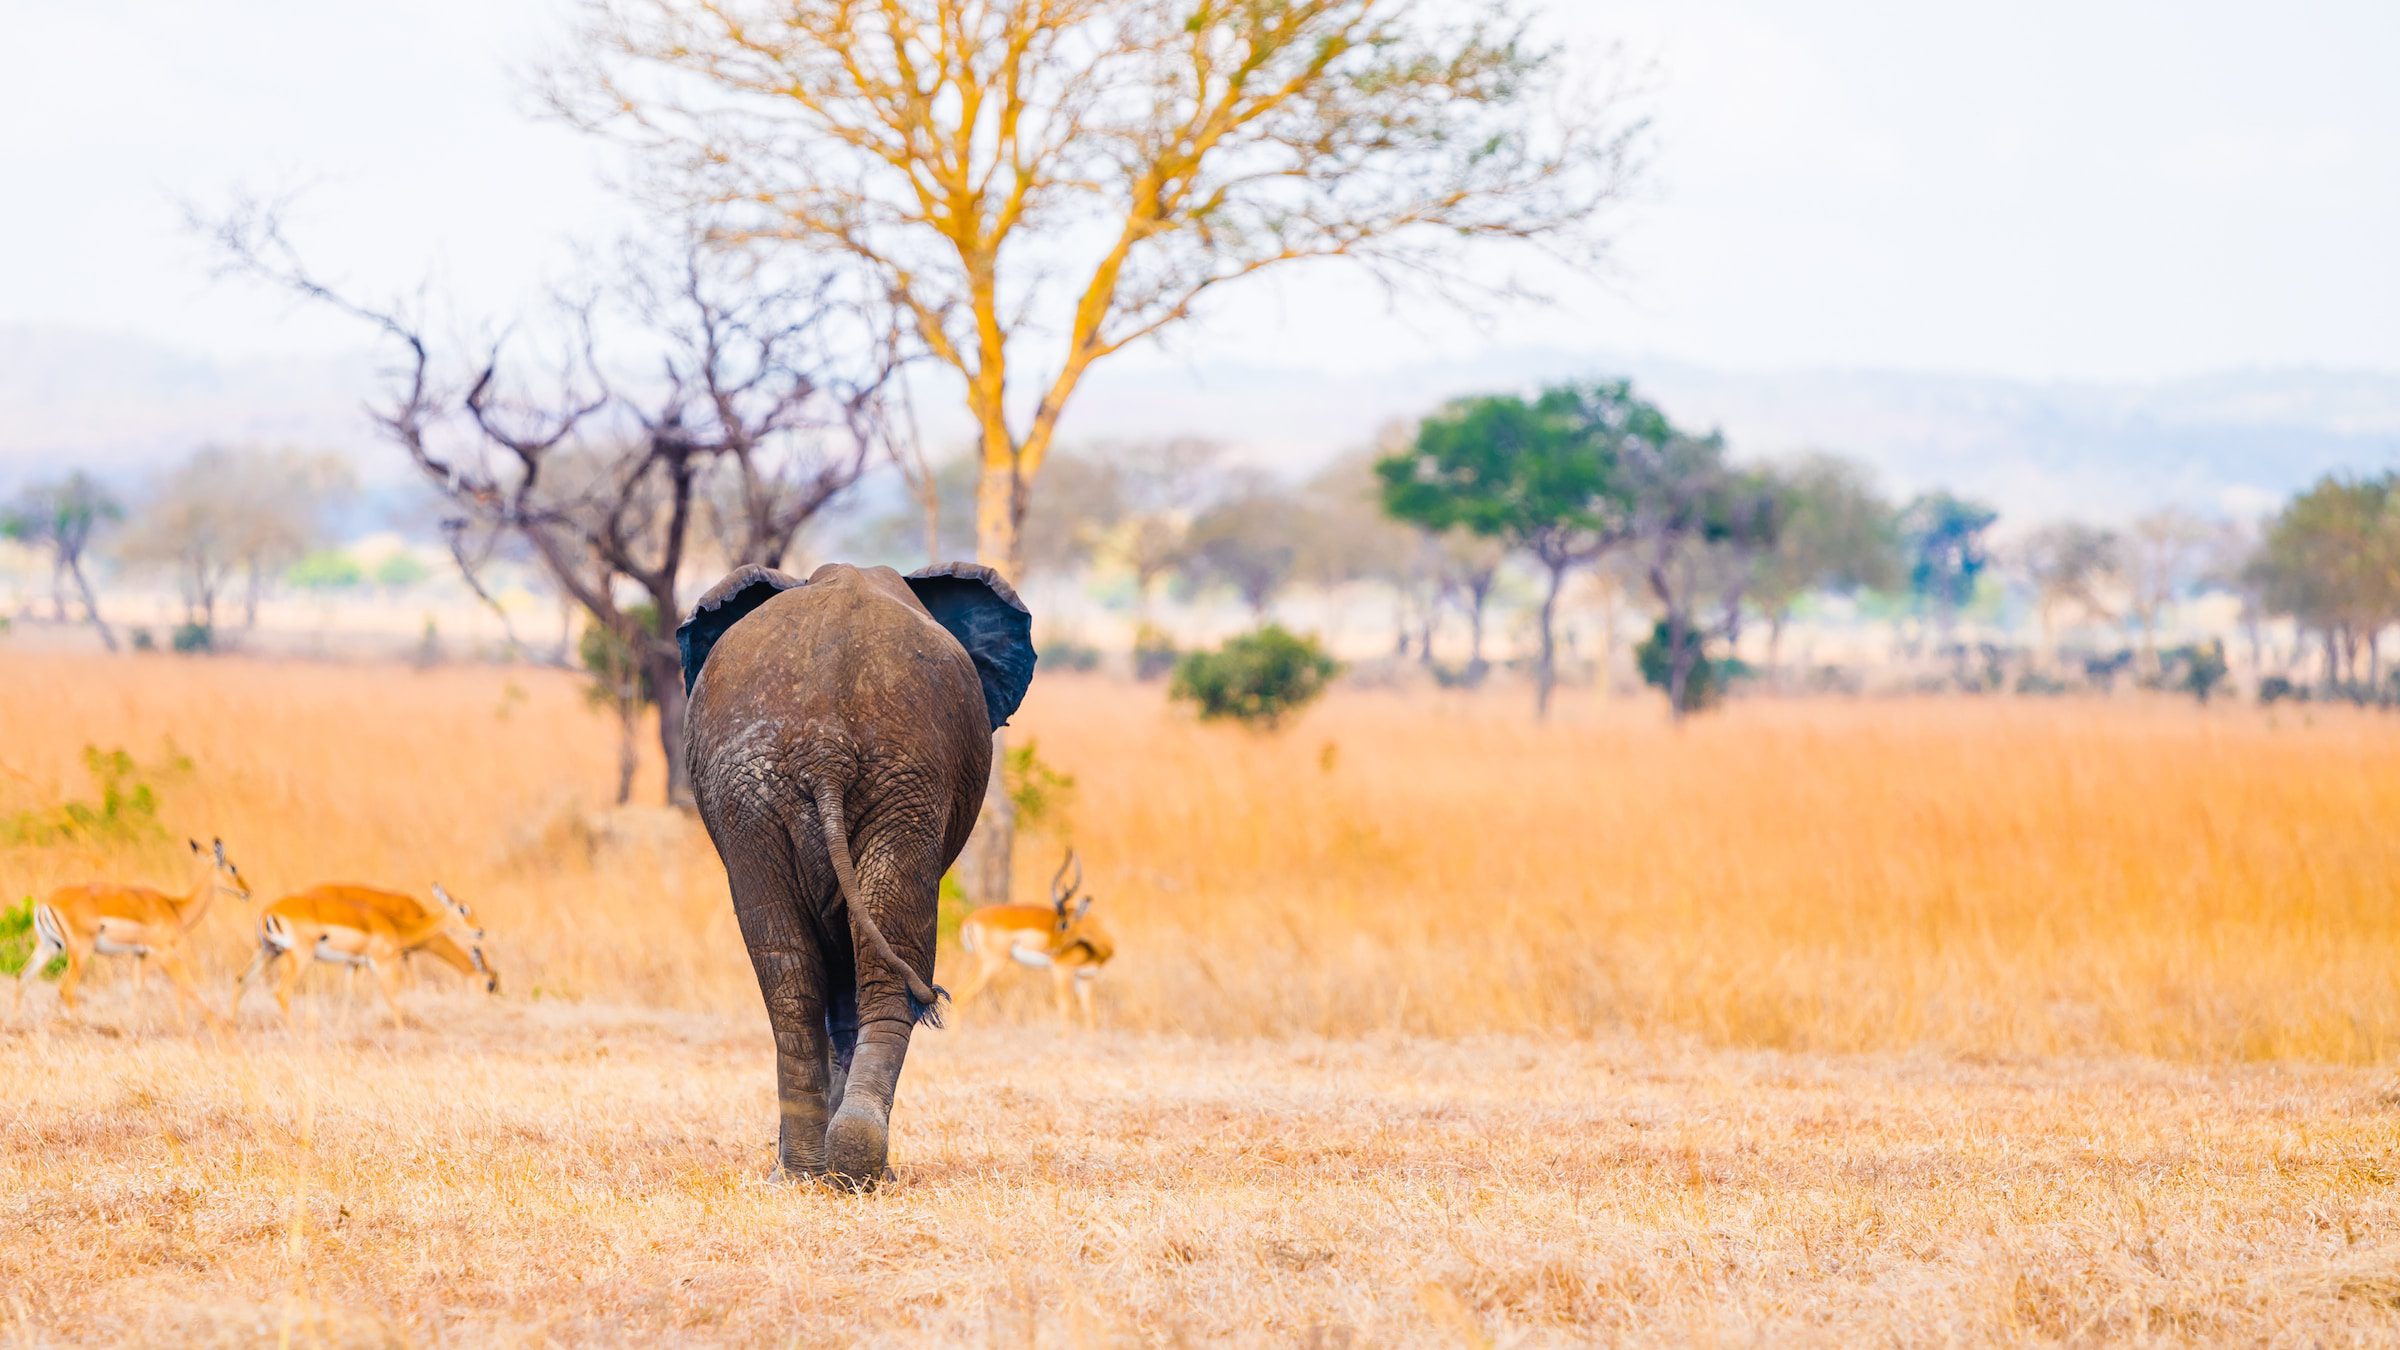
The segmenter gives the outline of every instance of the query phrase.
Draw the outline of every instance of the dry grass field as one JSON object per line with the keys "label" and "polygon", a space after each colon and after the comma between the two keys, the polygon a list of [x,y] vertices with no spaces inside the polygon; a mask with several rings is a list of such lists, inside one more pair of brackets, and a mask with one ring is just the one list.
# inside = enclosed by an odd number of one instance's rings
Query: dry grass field
{"label": "dry grass field", "polygon": [[[2400,1337],[2400,1094],[2391,1067],[2400,1045],[2400,727],[2370,714],[2033,701],[1749,703],[1676,733],[1647,705],[1574,704],[1537,729],[1519,698],[1344,691],[1274,740],[1188,723],[1150,689],[1071,679],[1038,681],[1021,726],[1075,783],[1067,826],[1120,946],[1096,1038],[1055,1027],[1038,980],[919,1038],[894,1125],[901,1184],[865,1198],[785,1187],[766,1178],[773,1115],[765,1029],[713,856],[696,828],[662,810],[605,811],[614,747],[568,677],[545,674],[0,653],[0,822],[91,795],[86,744],[129,751],[171,832],[220,835],[263,895],[330,879],[449,885],[493,929],[498,1001],[432,973],[411,999],[425,1026],[399,1033],[321,973],[303,1034],[283,1032],[262,995],[222,1042],[184,1032],[157,981],[137,1008],[120,969],[95,976],[81,1023],[60,1022],[46,987],[0,1041],[0,1340],[288,1341],[298,1343],[765,1341],[1484,1343],[2387,1342]],[[99,874],[183,884],[168,841],[39,839],[0,846],[0,900]],[[196,939],[207,986],[221,996],[246,953],[249,916],[225,899]],[[1030,841],[1020,880],[1038,886],[1063,839]]]}

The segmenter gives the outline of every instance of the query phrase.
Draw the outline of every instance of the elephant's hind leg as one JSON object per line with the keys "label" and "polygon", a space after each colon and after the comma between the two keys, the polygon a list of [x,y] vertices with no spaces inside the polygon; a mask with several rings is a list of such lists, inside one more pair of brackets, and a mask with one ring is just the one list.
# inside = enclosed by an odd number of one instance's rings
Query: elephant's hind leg
{"label": "elephant's hind leg", "polygon": [[[912,1031],[920,1011],[902,980],[875,953],[855,924],[851,943],[857,980],[858,1036],[841,1103],[827,1133],[827,1159],[831,1173],[857,1186],[872,1186],[884,1178],[888,1157],[888,1123]],[[896,850],[869,849],[858,861],[857,874],[863,903],[872,910],[897,955],[930,978],[940,868],[895,855]]]}
{"label": "elephant's hind leg", "polygon": [[785,1173],[814,1176],[827,1171],[825,1131],[831,1112],[824,966],[818,940],[804,910],[799,882],[781,838],[733,853],[727,860],[735,912],[759,982],[774,1037],[779,1111],[778,1161]]}

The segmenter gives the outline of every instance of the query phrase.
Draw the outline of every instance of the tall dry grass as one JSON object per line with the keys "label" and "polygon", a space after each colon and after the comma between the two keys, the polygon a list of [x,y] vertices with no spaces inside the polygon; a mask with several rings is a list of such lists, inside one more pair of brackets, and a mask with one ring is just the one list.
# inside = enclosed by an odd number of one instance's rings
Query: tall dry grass
{"label": "tall dry grass", "polygon": [[[1102,995],[1106,1020],[1122,1028],[1208,1035],[1635,1031],[1689,1033],[1717,1044],[1814,1050],[1925,1048],[1984,1057],[2117,1051],[2184,1059],[2384,1060],[2400,1042],[2400,915],[2389,886],[2400,870],[2400,729],[2369,713],[2279,713],[2148,701],[1752,703],[1675,731],[1645,705],[1574,704],[1539,728],[1516,697],[1341,692],[1278,738],[1189,723],[1151,687],[1045,677],[1019,720],[1046,760],[1076,777],[1069,829],[1121,950]],[[171,740],[193,767],[158,780],[162,819],[177,832],[221,835],[262,892],[345,878],[416,888],[437,878],[474,903],[492,930],[507,994],[747,1011],[756,999],[713,855],[697,828],[669,812],[603,810],[614,768],[607,728],[563,674],[0,654],[0,815],[86,793],[80,751],[92,742],[156,759]],[[180,883],[185,869],[168,847],[58,845],[0,850],[0,895],[10,899],[98,873]],[[248,937],[229,900],[200,939],[214,976],[228,980]],[[1024,987],[967,1018],[1042,1019],[1046,990]],[[1039,887],[1062,839],[1025,847],[1019,881]]]}

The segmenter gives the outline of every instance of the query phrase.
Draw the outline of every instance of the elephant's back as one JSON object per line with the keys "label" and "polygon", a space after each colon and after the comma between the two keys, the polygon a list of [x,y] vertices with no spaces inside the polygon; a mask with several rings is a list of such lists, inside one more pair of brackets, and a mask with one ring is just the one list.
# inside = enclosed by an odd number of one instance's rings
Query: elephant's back
{"label": "elephant's back", "polygon": [[799,742],[837,739],[863,755],[942,761],[973,745],[988,745],[989,732],[977,673],[964,648],[901,588],[878,586],[868,574],[852,572],[840,579],[803,585],[777,595],[729,629],[713,648],[695,690],[689,721],[696,751],[704,738],[767,736],[788,750],[802,748]]}

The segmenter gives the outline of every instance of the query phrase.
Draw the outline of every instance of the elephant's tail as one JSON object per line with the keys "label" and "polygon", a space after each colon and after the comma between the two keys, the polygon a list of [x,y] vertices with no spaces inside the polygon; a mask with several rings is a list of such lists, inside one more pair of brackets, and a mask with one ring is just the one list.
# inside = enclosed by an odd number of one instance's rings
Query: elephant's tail
{"label": "elephant's tail", "polygon": [[847,909],[878,957],[904,982],[912,1003],[912,1012],[917,1020],[937,1028],[941,1026],[940,1005],[949,995],[941,987],[928,985],[888,944],[873,916],[861,900],[848,840],[840,787],[820,779],[814,789],[814,799],[824,836],[825,846]]}

